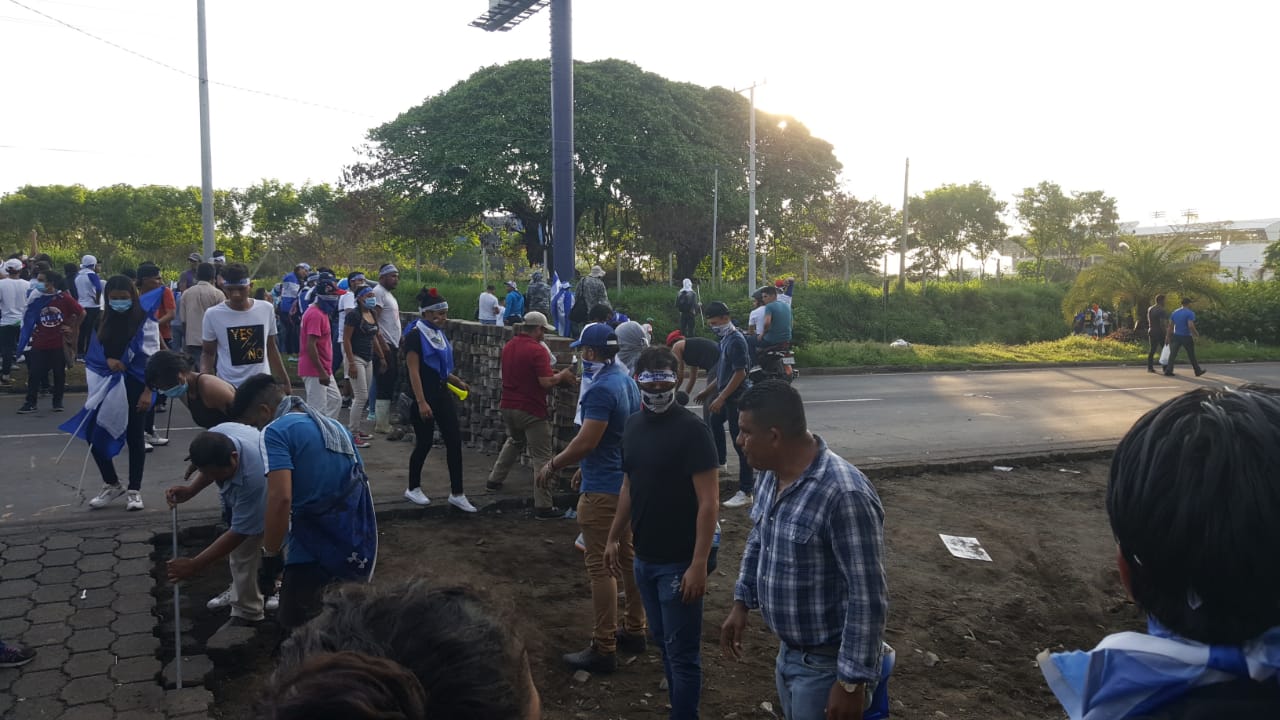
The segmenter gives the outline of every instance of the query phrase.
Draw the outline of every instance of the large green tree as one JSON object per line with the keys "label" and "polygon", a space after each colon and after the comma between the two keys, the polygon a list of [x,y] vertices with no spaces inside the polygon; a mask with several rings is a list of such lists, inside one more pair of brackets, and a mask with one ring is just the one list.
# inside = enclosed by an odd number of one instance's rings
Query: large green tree
{"label": "large green tree", "polygon": [[[737,240],[746,224],[746,177],[749,106],[745,98],[726,89],[675,83],[624,61],[608,60],[575,65],[575,224],[585,240],[584,249],[610,250],[625,236],[632,256],[677,254],[677,272],[689,275],[710,250],[713,171],[720,172],[720,241]],[[360,184],[378,184],[415,206],[415,214],[434,227],[465,226],[486,213],[505,212],[520,218],[532,260],[541,260],[537,228],[551,226],[551,195],[549,77],[545,61],[526,60],[486,68],[370,132],[369,161],[350,169],[349,178]],[[830,144],[811,136],[800,121],[757,111],[758,211],[762,234],[770,232],[794,206],[812,202],[831,191],[839,168]]]}
{"label": "large green tree", "polygon": [[1159,293],[1180,297],[1191,296],[1213,300],[1218,296],[1221,286],[1217,278],[1218,264],[1205,257],[1198,246],[1176,238],[1168,240],[1130,237],[1118,243],[1115,249],[1107,251],[1102,261],[1081,271],[1063,301],[1062,312],[1068,321],[1087,304],[1097,302],[1114,309],[1119,315],[1129,317],[1137,328],[1145,323],[1145,310]]}
{"label": "large green tree", "polygon": [[1116,200],[1100,191],[1089,191],[1064,193],[1059,185],[1046,181],[1025,189],[1017,196],[1015,211],[1027,234],[1019,236],[1018,243],[1034,258],[1037,275],[1047,281],[1050,275],[1044,271],[1046,259],[1053,258],[1071,271],[1078,272],[1082,269],[1086,258],[1097,251],[1113,246],[1118,232]]}
{"label": "large green tree", "polygon": [[996,199],[988,185],[975,181],[965,185],[947,184],[911,198],[909,216],[915,247],[919,250],[915,259],[915,269],[923,275],[936,275],[954,259],[959,263],[962,253],[969,252],[985,261],[999,243],[1005,239],[1008,228],[1001,216],[1008,204]]}

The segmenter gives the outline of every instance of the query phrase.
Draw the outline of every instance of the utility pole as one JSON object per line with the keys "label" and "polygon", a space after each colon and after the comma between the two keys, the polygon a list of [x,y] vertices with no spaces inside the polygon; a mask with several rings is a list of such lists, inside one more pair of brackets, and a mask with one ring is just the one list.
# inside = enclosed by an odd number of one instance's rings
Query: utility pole
{"label": "utility pole", "polygon": [[719,258],[717,252],[718,218],[718,167],[713,170],[713,214],[712,237],[712,253],[711,257],[712,265],[712,288],[718,290],[720,283]]}
{"label": "utility pole", "polygon": [[899,250],[899,267],[898,286],[899,292],[905,288],[905,275],[909,221],[909,158],[907,158],[904,173],[903,214],[902,229]]}
{"label": "utility pole", "polygon": [[202,254],[205,261],[209,262],[215,249],[213,205],[214,201],[211,162],[211,150],[206,37],[205,0],[197,0],[199,98],[202,184],[201,196],[202,238]]}
{"label": "utility pole", "polygon": [[753,293],[756,286],[756,243],[757,239],[756,198],[756,118],[754,98],[755,84],[750,87],[750,108],[749,167],[749,240],[748,244],[749,258],[749,275],[748,294]]}

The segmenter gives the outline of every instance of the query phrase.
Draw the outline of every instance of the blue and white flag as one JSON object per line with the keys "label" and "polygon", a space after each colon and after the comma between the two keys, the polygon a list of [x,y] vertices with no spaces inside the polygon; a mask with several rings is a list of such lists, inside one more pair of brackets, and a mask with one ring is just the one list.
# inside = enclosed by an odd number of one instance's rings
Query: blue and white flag
{"label": "blue and white flag", "polygon": [[140,305],[147,315],[121,359],[126,368],[125,372],[114,372],[108,367],[104,349],[95,333],[91,334],[89,347],[85,360],[88,395],[83,409],[59,428],[84,440],[107,457],[115,457],[127,443],[125,438],[129,417],[132,409],[129,405],[124,377],[126,373],[140,382],[145,382],[145,366],[150,357],[162,348],[156,312],[164,291],[163,286],[141,296]]}
{"label": "blue and white flag", "polygon": [[564,337],[570,337],[571,325],[570,314],[574,304],[574,295],[571,284],[560,280],[557,273],[553,273],[551,286],[553,294],[552,307],[553,322],[557,329],[557,334]]}
{"label": "blue and white flag", "polygon": [[[16,347],[18,354],[23,353],[27,348],[36,326],[43,312],[61,292],[51,294],[39,293],[30,298],[26,309],[18,343]],[[54,324],[61,325],[63,319],[59,314]]]}
{"label": "blue and white flag", "polygon": [[1272,628],[1257,638],[1240,646],[1208,645],[1173,636],[1152,620],[1148,625],[1153,634],[1126,632],[1108,636],[1094,650],[1059,653],[1041,652],[1038,662],[1048,684],[1072,720],[1113,720],[1144,715],[1200,687],[1250,678],[1256,681],[1275,681],[1280,675],[1280,628]]}

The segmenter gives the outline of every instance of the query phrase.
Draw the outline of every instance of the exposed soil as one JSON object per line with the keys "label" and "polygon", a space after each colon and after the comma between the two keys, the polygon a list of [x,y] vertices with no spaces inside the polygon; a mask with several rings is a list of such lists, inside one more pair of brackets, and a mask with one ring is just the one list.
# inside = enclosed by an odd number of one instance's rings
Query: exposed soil
{"label": "exposed soil", "polygon": [[[1142,628],[1141,616],[1121,591],[1103,501],[1107,467],[1105,460],[1076,465],[893,478],[876,482],[885,507],[891,610],[885,639],[898,650],[898,664],[889,687],[895,718],[1063,718],[1034,663],[1035,655],[1044,648],[1088,648],[1109,632]],[[659,657],[654,649],[624,664],[617,673],[574,684],[559,655],[583,648],[589,638],[590,596],[580,553],[571,545],[578,528],[572,521],[534,522],[522,513],[385,521],[378,582],[418,575],[480,587],[516,607],[523,618],[547,719],[666,717],[666,700]],[[732,603],[732,587],[748,524],[745,510],[725,510],[720,568],[711,579],[705,609],[703,717],[769,717],[761,703],[777,704],[772,667],[778,644],[754,613],[746,642],[747,658],[741,663],[723,660],[718,648],[719,626]],[[218,718],[244,718],[266,664],[215,678]],[[937,534],[978,537],[993,563],[951,557]],[[213,593],[225,586],[212,579],[204,584]]]}

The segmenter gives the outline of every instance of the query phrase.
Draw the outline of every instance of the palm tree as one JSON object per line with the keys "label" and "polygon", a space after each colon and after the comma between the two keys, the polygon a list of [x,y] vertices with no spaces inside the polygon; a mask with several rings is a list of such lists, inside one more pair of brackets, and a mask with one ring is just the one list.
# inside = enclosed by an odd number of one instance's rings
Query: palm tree
{"label": "palm tree", "polygon": [[1218,267],[1216,263],[1203,257],[1201,248],[1182,239],[1164,240],[1135,238],[1117,245],[1102,261],[1082,271],[1063,301],[1063,312],[1068,321],[1083,307],[1094,302],[1111,305],[1118,313],[1130,314],[1137,329],[1145,324],[1145,310],[1157,294],[1168,294],[1170,306],[1176,306],[1175,297],[1189,296],[1214,300],[1218,295],[1220,284],[1216,278]]}

